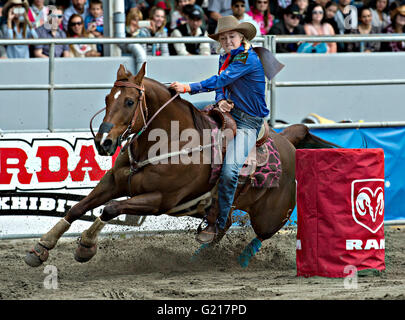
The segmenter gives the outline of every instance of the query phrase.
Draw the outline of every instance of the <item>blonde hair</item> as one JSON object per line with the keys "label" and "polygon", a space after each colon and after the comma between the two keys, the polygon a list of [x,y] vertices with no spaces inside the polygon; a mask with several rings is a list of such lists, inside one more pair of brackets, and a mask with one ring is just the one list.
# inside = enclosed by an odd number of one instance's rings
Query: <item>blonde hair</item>
{"label": "blonde hair", "polygon": [[134,20],[140,21],[138,20],[143,20],[143,15],[141,11],[137,8],[131,8],[128,13],[126,17],[126,26],[128,27],[130,24],[131,20],[136,19]]}
{"label": "blonde hair", "polygon": [[[251,43],[247,40],[243,34],[237,31],[234,32],[238,33],[241,37],[242,38],[241,43],[244,47],[244,53],[245,53],[250,49],[251,45]],[[219,54],[223,49],[218,39],[217,44],[218,42],[218,46],[216,50],[216,53]]]}

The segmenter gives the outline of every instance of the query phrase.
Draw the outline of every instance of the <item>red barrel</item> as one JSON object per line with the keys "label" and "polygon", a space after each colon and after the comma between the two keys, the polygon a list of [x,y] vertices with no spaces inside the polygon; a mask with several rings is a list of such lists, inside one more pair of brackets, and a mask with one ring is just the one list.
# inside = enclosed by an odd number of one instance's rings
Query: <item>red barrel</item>
{"label": "red barrel", "polygon": [[382,149],[307,149],[296,151],[297,209],[297,247],[296,254],[297,276],[305,276],[344,277],[348,276],[348,271],[370,269],[385,270],[384,215],[384,153]]}

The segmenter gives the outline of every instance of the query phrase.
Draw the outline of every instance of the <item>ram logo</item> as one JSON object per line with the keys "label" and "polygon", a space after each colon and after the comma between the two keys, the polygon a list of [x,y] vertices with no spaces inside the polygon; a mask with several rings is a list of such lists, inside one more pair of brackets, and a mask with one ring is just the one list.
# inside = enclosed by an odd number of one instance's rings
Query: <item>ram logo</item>
{"label": "ram logo", "polygon": [[352,195],[351,199],[352,205],[352,213],[354,221],[368,230],[373,233],[375,233],[380,229],[383,224],[384,218],[384,179],[364,179],[362,180],[354,180],[352,183]]}

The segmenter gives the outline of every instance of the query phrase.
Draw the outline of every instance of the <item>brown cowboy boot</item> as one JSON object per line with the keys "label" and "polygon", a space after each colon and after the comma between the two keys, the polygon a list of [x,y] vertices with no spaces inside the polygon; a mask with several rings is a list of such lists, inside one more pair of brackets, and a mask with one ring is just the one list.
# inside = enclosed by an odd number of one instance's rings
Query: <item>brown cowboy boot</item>
{"label": "brown cowboy boot", "polygon": [[197,237],[196,235],[196,240],[202,244],[206,244],[210,243],[214,240],[218,233],[218,229],[216,221],[219,212],[219,208],[218,201],[213,200],[213,204],[211,206],[208,214],[205,219],[206,219],[208,225],[203,229],[199,227]]}

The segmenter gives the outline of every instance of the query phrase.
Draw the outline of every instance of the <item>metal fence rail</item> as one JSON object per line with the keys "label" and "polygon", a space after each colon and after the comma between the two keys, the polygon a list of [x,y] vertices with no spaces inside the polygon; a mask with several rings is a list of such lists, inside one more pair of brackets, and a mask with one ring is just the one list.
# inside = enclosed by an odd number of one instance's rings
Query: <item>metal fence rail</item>
{"label": "metal fence rail", "polygon": [[[111,84],[55,84],[54,79],[54,70],[55,60],[54,55],[55,45],[70,44],[114,44],[118,45],[158,43],[215,43],[215,41],[207,37],[171,37],[167,38],[74,38],[52,39],[0,39],[0,45],[34,45],[45,44],[50,45],[48,80],[48,85],[0,85],[0,91],[9,90],[48,90],[48,131],[54,132],[53,121],[54,104],[53,99],[55,90],[70,90],[77,89],[81,90],[92,89],[106,89],[111,88]],[[317,42],[358,42],[367,41],[390,42],[405,41],[405,35],[399,34],[373,34],[371,35],[346,35],[324,36],[280,36],[268,35],[260,37],[256,37],[252,42],[261,43],[266,48],[276,54],[276,43]],[[379,80],[334,81],[295,81],[277,82],[274,77],[266,86],[266,99],[270,106],[270,125],[276,126],[275,120],[276,102],[276,87],[303,87],[326,86],[356,86],[379,85],[401,85],[405,84],[405,79]],[[359,124],[344,124],[348,127],[355,128]],[[379,123],[375,126],[387,126],[387,123]],[[396,122],[397,124],[404,125],[405,122]],[[371,126],[366,123],[361,126]],[[336,124],[338,126],[343,128],[342,124]]]}

